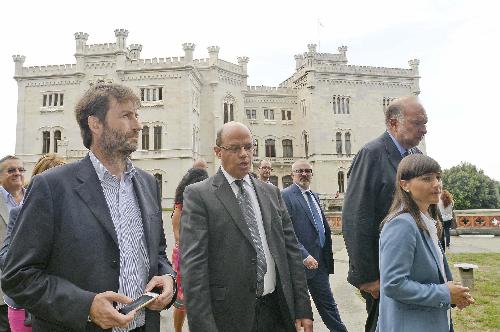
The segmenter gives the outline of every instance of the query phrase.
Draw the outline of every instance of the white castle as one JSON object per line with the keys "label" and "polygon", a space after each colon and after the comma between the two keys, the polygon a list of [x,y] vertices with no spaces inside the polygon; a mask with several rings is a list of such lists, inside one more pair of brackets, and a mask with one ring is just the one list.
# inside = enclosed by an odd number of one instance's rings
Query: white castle
{"label": "white castle", "polygon": [[219,46],[208,47],[208,58],[194,59],[195,43],[182,43],[184,57],[141,59],[142,44],[126,44],[128,30],[116,29],[116,43],[88,44],[88,33],[75,32],[76,50],[76,64],[24,67],[25,56],[13,55],[18,92],[16,154],[24,160],[29,172],[38,158],[46,152],[56,152],[71,161],[84,157],[86,153],[74,115],[74,108],[81,95],[93,84],[100,82],[114,82],[129,86],[140,96],[142,104],[139,113],[143,126],[139,148],[132,156],[135,165],[154,174],[161,184],[164,207],[171,207],[176,186],[182,176],[197,158],[204,158],[209,164],[209,175],[217,171],[219,160],[213,155],[216,133],[223,123],[233,120],[245,123],[252,131],[257,147],[254,154],[254,170],[262,159],[271,160],[274,169],[271,181],[282,188],[291,183],[291,165],[295,160],[306,158],[313,164],[314,174],[312,186],[328,207],[342,198],[348,181],[347,171],[355,154],[365,143],[381,134],[385,130],[383,110],[396,97],[419,93],[419,60],[409,60],[409,69],[348,65],[346,46],[339,47],[337,54],[317,52],[315,44],[309,44],[306,53],[295,55],[296,71],[277,87],[247,86],[249,58],[242,56],[234,63],[219,59]]}

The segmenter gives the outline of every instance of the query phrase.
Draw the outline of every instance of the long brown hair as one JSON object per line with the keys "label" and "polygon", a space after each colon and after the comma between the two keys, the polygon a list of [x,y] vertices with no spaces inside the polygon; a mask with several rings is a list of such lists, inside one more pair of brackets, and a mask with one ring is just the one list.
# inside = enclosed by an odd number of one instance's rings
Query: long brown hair
{"label": "long brown hair", "polygon": [[[408,213],[412,216],[416,223],[417,227],[429,234],[429,232],[421,216],[421,211],[409,192],[404,191],[400,184],[400,180],[409,180],[430,173],[441,173],[441,169],[438,163],[433,159],[422,154],[413,154],[403,158],[398,167],[396,177],[395,194],[390,208],[388,214],[381,223],[381,228],[397,216],[404,213]],[[429,207],[429,213],[432,218],[437,221],[441,220],[441,217],[438,211],[437,204],[431,204]],[[441,233],[442,229],[441,223],[437,222],[436,225],[438,233],[438,237]]]}
{"label": "long brown hair", "polygon": [[50,168],[58,166],[63,165],[66,163],[63,157],[60,156],[54,153],[48,153],[39,158],[33,169],[32,176],[34,176],[45,171],[46,170]]}
{"label": "long brown hair", "polygon": [[453,196],[452,195],[449,191],[445,190],[444,189],[441,195],[441,200],[445,208],[449,206],[450,204],[454,204]]}

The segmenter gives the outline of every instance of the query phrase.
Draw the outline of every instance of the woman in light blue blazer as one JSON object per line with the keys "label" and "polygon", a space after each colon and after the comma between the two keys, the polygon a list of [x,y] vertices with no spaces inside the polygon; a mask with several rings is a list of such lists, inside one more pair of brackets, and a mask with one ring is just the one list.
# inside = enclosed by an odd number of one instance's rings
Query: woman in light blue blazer
{"label": "woman in light blue blazer", "polygon": [[415,154],[404,158],[399,165],[396,177],[396,190],[392,205],[387,216],[381,224],[382,230],[380,238],[380,304],[377,331],[384,332],[399,332],[428,331],[443,332],[453,331],[450,314],[452,304],[462,308],[474,302],[468,289],[452,282],[452,276],[443,252],[438,243],[438,233],[442,230],[438,221],[437,205],[442,190],[440,165],[431,158],[420,154]]}

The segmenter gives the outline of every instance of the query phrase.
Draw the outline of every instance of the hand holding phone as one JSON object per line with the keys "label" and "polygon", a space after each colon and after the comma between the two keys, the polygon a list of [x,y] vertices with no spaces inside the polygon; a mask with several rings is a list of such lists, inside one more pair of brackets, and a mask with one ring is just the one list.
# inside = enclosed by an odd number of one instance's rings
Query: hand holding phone
{"label": "hand holding phone", "polygon": [[129,304],[126,305],[118,310],[120,313],[125,315],[134,310],[137,310],[142,308],[146,306],[156,299],[159,295],[159,294],[152,292],[147,292],[140,297]]}

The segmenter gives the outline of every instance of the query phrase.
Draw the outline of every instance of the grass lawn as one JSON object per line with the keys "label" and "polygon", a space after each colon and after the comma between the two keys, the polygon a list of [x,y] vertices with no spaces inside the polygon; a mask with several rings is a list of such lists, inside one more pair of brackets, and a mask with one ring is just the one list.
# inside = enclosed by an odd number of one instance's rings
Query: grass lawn
{"label": "grass lawn", "polygon": [[462,310],[452,309],[452,314],[455,332],[478,331],[484,332],[493,331],[500,331],[500,253],[468,254],[455,254],[447,253],[447,258],[455,280],[460,280],[458,269],[454,268],[452,264],[459,263],[470,263],[478,265],[478,269],[474,271],[474,289],[471,293],[475,299],[476,303]]}

